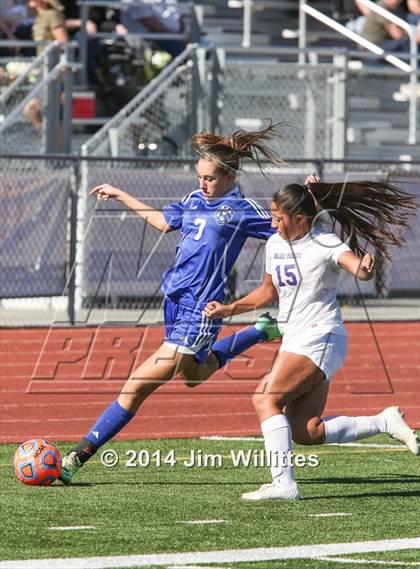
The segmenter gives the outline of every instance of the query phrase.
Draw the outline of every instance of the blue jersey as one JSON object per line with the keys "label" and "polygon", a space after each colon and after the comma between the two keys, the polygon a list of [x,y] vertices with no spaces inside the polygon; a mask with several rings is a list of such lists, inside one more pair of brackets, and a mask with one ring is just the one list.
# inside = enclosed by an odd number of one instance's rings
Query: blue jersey
{"label": "blue jersey", "polygon": [[262,206],[252,200],[244,197],[238,186],[219,199],[206,200],[201,190],[194,191],[186,196],[181,202],[163,207],[163,213],[170,228],[181,230],[181,238],[177,248],[174,266],[164,273],[162,291],[170,298],[196,305],[203,305],[212,300],[223,300],[225,286],[229,275],[238,256],[247,238],[252,237],[267,240],[275,231],[271,226],[271,216]]}

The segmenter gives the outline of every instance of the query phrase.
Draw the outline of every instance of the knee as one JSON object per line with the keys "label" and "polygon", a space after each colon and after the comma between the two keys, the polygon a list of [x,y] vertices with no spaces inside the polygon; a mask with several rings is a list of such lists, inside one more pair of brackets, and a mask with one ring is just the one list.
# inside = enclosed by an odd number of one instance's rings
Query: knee
{"label": "knee", "polygon": [[254,393],[252,397],[252,402],[257,415],[259,417],[260,421],[264,419],[268,416],[278,413],[278,405],[274,398],[268,394],[262,393]]}
{"label": "knee", "polygon": [[319,417],[313,417],[307,421],[306,425],[292,425],[292,436],[295,443],[307,446],[312,445],[322,444],[323,440],[323,428],[322,419]]}
{"label": "knee", "polygon": [[131,394],[123,393],[118,396],[118,401],[121,406],[128,411],[134,414],[137,412],[143,400],[139,396],[138,394]]}
{"label": "knee", "polygon": [[208,378],[203,374],[200,374],[200,373],[196,371],[191,373],[184,370],[181,375],[182,375],[183,381],[185,386],[189,388],[193,388],[198,386],[202,384],[204,380]]}
{"label": "knee", "polygon": [[161,382],[150,382],[152,381],[145,382],[128,380],[124,386],[118,398],[119,403],[126,409],[134,413],[136,413],[141,404],[161,385]]}
{"label": "knee", "polygon": [[196,378],[183,376],[184,385],[187,387],[192,389],[192,388],[196,387],[202,383],[202,381],[201,381]]}

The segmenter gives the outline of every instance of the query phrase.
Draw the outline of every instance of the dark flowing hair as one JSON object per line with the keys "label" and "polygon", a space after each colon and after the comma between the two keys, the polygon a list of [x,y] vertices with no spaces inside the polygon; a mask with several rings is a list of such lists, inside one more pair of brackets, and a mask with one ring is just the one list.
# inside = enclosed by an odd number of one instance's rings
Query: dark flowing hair
{"label": "dark flowing hair", "polygon": [[212,159],[218,162],[222,171],[225,172],[232,171],[236,172],[241,169],[243,161],[246,157],[257,163],[262,173],[264,169],[261,162],[261,158],[267,159],[275,165],[285,165],[285,163],[279,155],[268,143],[280,137],[280,129],[284,126],[292,126],[287,123],[273,123],[269,118],[269,123],[267,127],[259,131],[250,132],[242,130],[235,131],[231,136],[219,135],[205,131],[195,134],[192,139],[194,148],[203,158]]}
{"label": "dark flowing hair", "polygon": [[323,211],[327,212],[332,220],[340,224],[340,236],[343,241],[349,240],[349,245],[353,252],[359,255],[365,255],[368,243],[384,256],[389,258],[388,246],[393,245],[401,246],[404,241],[401,229],[408,227],[407,218],[416,207],[416,198],[393,185],[383,182],[358,181],[356,182],[321,183],[312,183],[307,185],[291,184],[276,192],[272,199],[287,214],[303,214],[312,224]]}

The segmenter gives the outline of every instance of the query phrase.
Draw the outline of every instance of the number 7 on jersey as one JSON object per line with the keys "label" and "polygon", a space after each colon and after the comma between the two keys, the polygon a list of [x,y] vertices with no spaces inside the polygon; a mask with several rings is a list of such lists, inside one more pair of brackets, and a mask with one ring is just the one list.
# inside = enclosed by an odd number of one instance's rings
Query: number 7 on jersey
{"label": "number 7 on jersey", "polygon": [[206,224],[206,219],[201,218],[197,218],[193,221],[195,225],[199,225],[198,231],[194,238],[194,240],[198,240],[201,238],[204,228]]}

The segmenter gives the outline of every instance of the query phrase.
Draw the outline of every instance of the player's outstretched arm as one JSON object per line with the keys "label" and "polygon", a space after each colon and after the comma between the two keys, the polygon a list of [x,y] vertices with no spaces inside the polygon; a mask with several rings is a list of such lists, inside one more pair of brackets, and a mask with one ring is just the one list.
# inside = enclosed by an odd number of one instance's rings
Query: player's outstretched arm
{"label": "player's outstretched arm", "polygon": [[152,206],[150,206],[138,200],[126,192],[107,183],[96,186],[90,191],[89,195],[97,195],[97,198],[103,201],[107,201],[109,199],[115,199],[122,203],[137,214],[141,218],[149,223],[158,230],[165,233],[173,230],[171,228],[167,223],[163,213]]}
{"label": "player's outstretched arm", "polygon": [[358,280],[367,281],[371,280],[373,278],[374,274],[375,257],[367,253],[362,257],[355,255],[352,251],[347,251],[338,257],[338,263],[340,267],[354,275]]}
{"label": "player's outstretched arm", "polygon": [[262,284],[244,297],[230,304],[226,305],[216,301],[212,301],[206,305],[204,312],[208,318],[224,318],[233,315],[245,313],[265,306],[277,297],[277,292],[273,284],[271,274],[265,273]]}

